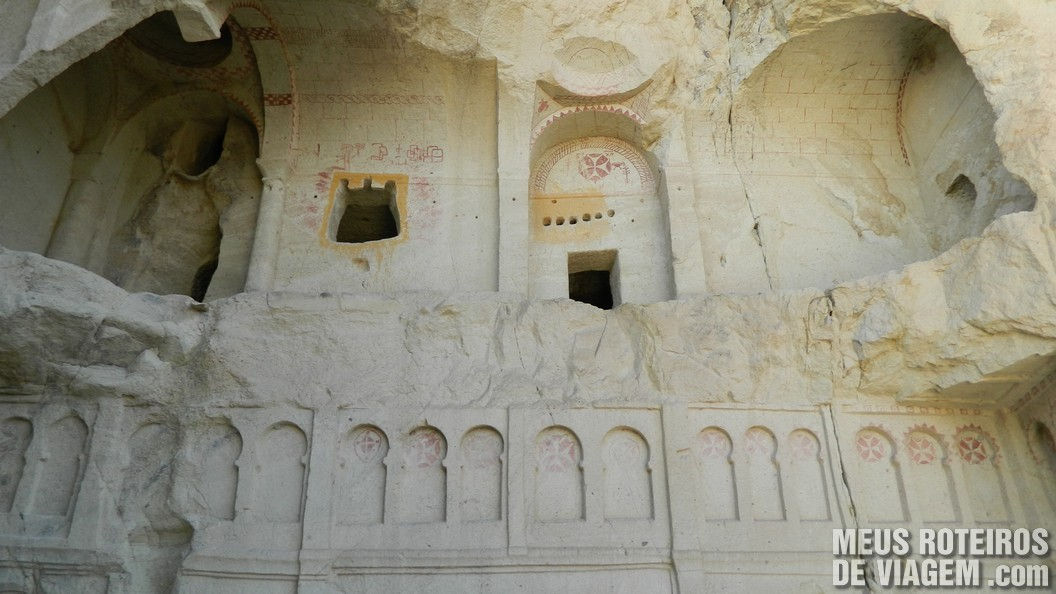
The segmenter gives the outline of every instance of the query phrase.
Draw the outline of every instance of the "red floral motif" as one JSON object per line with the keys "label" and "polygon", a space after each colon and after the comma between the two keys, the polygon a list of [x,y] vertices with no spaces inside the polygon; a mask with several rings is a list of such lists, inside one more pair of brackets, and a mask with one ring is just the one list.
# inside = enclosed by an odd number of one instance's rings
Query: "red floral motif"
{"label": "red floral motif", "polygon": [[933,463],[937,457],[937,452],[934,443],[927,436],[920,434],[912,434],[906,438],[906,448],[909,456],[912,461],[917,464],[924,465]]}
{"label": "red floral motif", "polygon": [[586,179],[592,182],[598,182],[609,174],[616,165],[606,156],[600,153],[590,153],[582,157],[578,172]]}
{"label": "red floral motif", "polygon": [[974,435],[969,434],[961,438],[958,443],[958,450],[962,459],[969,464],[978,464],[988,459],[986,448],[984,442]]}
{"label": "red floral motif", "polygon": [[872,432],[861,432],[857,438],[856,443],[856,447],[860,458],[865,462],[874,463],[879,461],[887,456],[885,441],[882,437]]}
{"label": "red floral motif", "polygon": [[379,460],[384,454],[385,439],[377,430],[368,427],[360,429],[357,434],[353,439],[353,450],[356,455],[361,461],[370,463]]}
{"label": "red floral motif", "polygon": [[817,457],[818,450],[816,440],[809,432],[802,430],[797,430],[790,435],[789,440],[789,445],[793,459],[798,460],[808,460]]}
{"label": "red floral motif", "polygon": [[537,112],[541,113],[549,107],[549,103],[545,99],[541,99],[537,109]]}
{"label": "red floral motif", "polygon": [[749,456],[769,456],[773,450],[773,440],[770,434],[762,428],[755,427],[748,430],[745,435],[746,439],[745,449]]}
{"label": "red floral motif", "polygon": [[563,432],[554,432],[544,436],[538,446],[538,456],[540,467],[549,472],[564,472],[573,468],[576,464],[577,452],[577,445],[571,436]]}
{"label": "red floral motif", "polygon": [[707,429],[700,433],[697,439],[697,449],[698,455],[702,458],[723,459],[729,456],[731,449],[731,445],[727,436],[721,431],[717,429]]}
{"label": "red floral motif", "polygon": [[419,468],[427,468],[436,464],[443,457],[443,444],[442,439],[438,432],[434,430],[423,430],[415,432],[411,436],[412,440],[410,450],[410,463]]}

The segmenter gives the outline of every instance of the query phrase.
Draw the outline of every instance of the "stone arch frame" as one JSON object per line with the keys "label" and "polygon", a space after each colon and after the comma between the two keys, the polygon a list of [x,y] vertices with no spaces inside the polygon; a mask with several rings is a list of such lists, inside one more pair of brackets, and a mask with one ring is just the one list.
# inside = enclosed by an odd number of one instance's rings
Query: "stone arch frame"
{"label": "stone arch frame", "polygon": [[[188,540],[190,535],[189,525],[170,507],[174,494],[176,483],[176,465],[183,449],[186,429],[182,423],[170,418],[165,418],[159,414],[151,414],[139,419],[130,427],[130,431],[124,434],[121,452],[122,457],[120,490],[117,499],[120,513],[131,538],[142,539],[146,534],[153,533],[175,535],[179,538],[185,529]],[[135,469],[132,464],[138,459],[133,455],[132,448],[135,437],[152,426],[170,432],[172,440],[168,452],[169,460],[149,475],[143,492],[136,493],[132,490],[137,486],[133,481]],[[148,492],[152,486],[164,489],[162,499],[165,511],[153,508],[154,513],[168,513],[161,527],[155,525],[156,517],[150,520],[146,509],[131,509],[128,504],[134,502],[130,497]],[[156,440],[140,443],[149,447],[151,454],[157,453],[160,444]]]}
{"label": "stone arch frame", "polygon": [[[281,231],[287,171],[299,142],[299,97],[292,61],[286,40],[274,19],[258,0],[237,0],[228,9],[228,14],[247,21],[243,26],[247,29],[255,55],[262,86],[264,109],[264,132],[260,137],[260,148],[257,163],[262,175],[263,188],[245,287],[246,291],[269,289],[274,276],[278,250],[278,236]],[[280,51],[275,52],[273,45],[277,43]],[[262,26],[248,27],[251,22]],[[258,15],[263,21],[254,20]]]}
{"label": "stone arch frame", "polygon": [[[700,472],[699,486],[705,494],[701,497],[703,515],[706,521],[738,521],[741,517],[740,507],[742,495],[738,490],[738,473],[745,470],[735,457],[735,449],[734,442],[729,432],[723,427],[713,424],[702,428],[694,434],[694,452]],[[711,477],[707,474],[710,469]]]}
{"label": "stone arch frame", "polygon": [[[259,151],[259,126],[254,121],[253,110],[246,107],[243,102],[229,93],[205,86],[197,88],[180,89],[165,93],[154,93],[136,104],[135,109],[114,118],[112,132],[100,135],[92,143],[96,148],[87,152],[96,157],[86,168],[94,177],[107,180],[107,184],[97,184],[98,191],[75,197],[67,194],[59,221],[52,233],[47,256],[72,262],[105,276],[111,243],[143,203],[143,196],[129,196],[128,192],[137,186],[127,184],[124,173],[135,164],[123,163],[122,158],[133,147],[141,154],[148,150],[152,128],[150,121],[158,116],[170,126],[175,126],[180,119],[166,115],[186,108],[181,105],[186,102],[209,106],[211,118],[223,112],[252,126],[257,137]],[[223,254],[227,245],[220,241],[218,257],[221,267],[245,273],[249,263],[229,261]],[[225,230],[222,221],[225,213],[234,209],[229,208],[218,212],[216,222],[222,238]],[[95,229],[85,229],[83,223],[88,220],[102,221]],[[254,204],[243,199],[240,203]]]}
{"label": "stone arch frame", "polygon": [[[903,436],[903,455],[907,461],[904,467],[904,472],[907,476],[906,485],[911,493],[925,483],[924,476],[929,478],[934,482],[928,492],[928,498],[918,497],[910,497],[910,508],[918,520],[958,522],[963,520],[964,506],[953,477],[951,445],[933,425],[917,424],[907,429]],[[926,501],[932,501],[941,496],[946,497],[946,505],[939,505],[941,513],[951,512],[953,516],[938,518],[933,516],[934,510],[925,509],[922,504]],[[924,473],[931,467],[939,475],[937,479]],[[936,479],[942,487],[935,485]]]}
{"label": "stone arch frame", "polygon": [[[611,104],[589,104],[565,108],[544,120],[533,130],[529,154],[528,220],[517,223],[528,226],[529,293],[532,298],[556,298],[569,296],[562,288],[568,281],[566,270],[569,254],[603,252],[612,253],[611,273],[614,302],[648,303],[668,300],[675,295],[674,264],[671,249],[671,223],[667,206],[668,201],[657,156],[645,147],[641,116],[623,106]],[[567,172],[569,154],[582,153],[578,158],[604,157],[610,166],[597,177],[587,176],[582,167],[574,181],[586,189],[572,189],[547,195],[546,184],[555,165],[562,163]],[[627,179],[626,190],[611,191],[620,185],[610,183],[622,173]]]}
{"label": "stone arch frame", "polygon": [[450,502],[449,492],[451,485],[448,466],[451,453],[449,439],[442,429],[427,422],[415,426],[401,437],[398,449],[399,468],[395,483],[396,489],[396,521],[403,523],[445,523],[451,518],[448,510]]}
{"label": "stone arch frame", "polygon": [[[28,507],[30,513],[40,515],[53,515],[64,518],[67,529],[80,500],[94,436],[93,425],[85,420],[85,416],[79,410],[65,408],[53,411],[41,420],[40,439],[33,440],[27,453],[28,458],[31,450],[36,460]],[[45,478],[44,473],[51,468],[49,462],[54,459],[53,443],[55,439],[53,433],[59,425],[71,419],[82,426],[84,430],[84,437],[77,455],[77,466],[70,480],[72,484],[63,513],[57,514],[45,514],[40,511],[40,497],[41,483]]]}
{"label": "stone arch frame", "polygon": [[[388,434],[379,424],[367,421],[355,424],[338,436],[336,448],[335,475],[335,485],[351,489],[359,499],[358,511],[365,513],[357,516],[342,512],[343,507],[349,503],[345,500],[345,493],[336,487],[331,512],[333,519],[331,523],[353,525],[383,524],[391,519],[387,517],[386,510],[390,508],[390,484],[393,480],[390,464],[390,457],[393,451],[392,442]],[[352,466],[373,473],[373,481],[367,481],[360,477],[355,482],[349,482],[349,475],[352,469],[345,466],[346,459]],[[370,494],[377,501],[370,501],[370,509],[363,503],[364,495],[363,491],[368,489]],[[377,441],[360,439],[370,433],[377,434]],[[346,458],[350,453],[356,460]]]}
{"label": "stone arch frame", "polygon": [[[826,473],[825,448],[815,431],[806,427],[796,427],[789,432],[785,439],[787,450],[785,458],[790,480],[789,488],[786,492],[793,503],[786,502],[786,506],[795,506],[799,521],[828,521],[832,519],[832,509],[830,497],[830,484]],[[808,492],[811,486],[818,488],[816,493],[804,500],[802,494]],[[805,506],[806,502],[818,506],[809,515]]]}
{"label": "stone arch frame", "polygon": [[[600,445],[602,454],[601,459],[602,472],[604,476],[603,515],[606,519],[620,519],[653,520],[656,516],[656,497],[654,481],[654,465],[656,456],[645,435],[639,429],[626,425],[621,425],[612,428],[603,435]],[[611,511],[608,507],[614,502],[609,500],[616,495],[611,490],[609,472],[615,469],[609,467],[610,451],[608,447],[612,439],[617,438],[622,434],[628,435],[645,449],[641,454],[644,462],[641,468],[636,467],[632,469],[635,473],[641,472],[644,476],[639,476],[643,481],[644,492],[640,494],[642,504],[647,511],[641,515],[637,515],[632,518],[620,515],[610,517]]]}
{"label": "stone arch frame", "polygon": [[[572,428],[565,425],[556,424],[544,427],[538,431],[532,441],[531,469],[534,476],[533,501],[533,516],[536,522],[577,522],[586,521],[586,503],[587,491],[585,481],[585,453],[580,437]],[[571,501],[575,504],[561,513],[543,513],[540,500],[542,494],[552,492],[540,481],[544,470],[564,472],[570,474],[571,484],[562,486],[571,486],[576,491],[571,498],[564,498],[565,502]],[[544,460],[540,457],[544,436],[550,434],[560,434],[571,439],[572,455],[570,460],[565,461],[554,458],[550,460],[550,465],[544,468]]]}
{"label": "stone arch frame", "polygon": [[[0,507],[0,514],[8,513],[14,511],[20,488],[29,467],[29,454],[36,432],[36,427],[29,415],[11,414],[0,419],[0,425],[7,425],[13,422],[17,424],[24,424],[28,429],[25,441],[20,451],[7,449],[6,454],[17,452],[18,459],[7,461],[18,468],[17,477],[8,476],[9,479],[13,479],[7,487],[9,492],[9,501]],[[5,443],[5,448],[9,446]]]}
{"label": "stone arch frame", "polygon": [[[253,451],[254,476],[252,487],[253,514],[267,522],[274,523],[301,523],[304,518],[312,443],[309,434],[301,424],[291,420],[278,420],[268,424],[257,432],[254,438]],[[265,464],[270,461],[262,459],[262,452],[269,439],[278,432],[291,429],[295,431],[303,444],[303,451],[295,462],[299,465],[299,482],[292,485],[299,489],[297,507],[296,512],[288,518],[276,519],[268,514],[275,512],[266,505],[261,504],[264,491],[268,486],[261,484],[261,477],[266,474],[262,471]]]}
{"label": "stone arch frame", "polygon": [[[247,496],[241,487],[244,483],[243,464],[252,467],[252,461],[246,456],[250,452],[243,429],[238,427],[232,418],[225,415],[209,416],[186,427],[181,427],[185,436],[179,456],[180,464],[193,464],[199,469],[215,470],[220,469],[230,472],[228,485],[231,493],[212,490],[208,495],[198,490],[195,495],[206,515],[211,521],[222,522],[230,522],[239,517],[241,499],[244,507]],[[230,467],[217,465],[216,460],[224,461],[215,449],[216,441],[210,443],[202,440],[211,434],[215,437],[217,432],[233,438],[232,444],[236,446],[234,457],[230,459]],[[196,450],[204,454],[200,455],[190,449],[192,443],[196,444]],[[224,485],[214,483],[207,486],[213,488]]]}
{"label": "stone arch frame", "polygon": [[783,452],[782,444],[773,430],[763,425],[756,424],[747,428],[743,434],[738,458],[743,462],[749,487],[747,495],[749,509],[753,520],[786,520],[788,516],[788,505],[786,499],[787,486],[784,482],[782,474],[783,462],[782,458]]}
{"label": "stone arch frame", "polygon": [[[506,517],[507,495],[506,491],[507,459],[507,440],[497,428],[489,424],[477,424],[465,430],[458,443],[458,463],[459,467],[458,490],[459,519],[463,522],[486,521],[500,521]],[[494,457],[485,457],[477,452],[470,452],[470,440],[477,435],[487,435],[497,440],[498,452]],[[472,491],[474,487],[486,482],[491,483],[493,490]],[[470,484],[469,477],[477,478],[476,484]],[[489,513],[495,511],[494,517]]]}
{"label": "stone arch frame", "polygon": [[[862,473],[871,464],[878,463],[889,467],[892,474],[891,481],[887,486],[893,488],[896,492],[887,496],[897,499],[897,509],[891,517],[876,518],[870,516],[870,512],[881,511],[868,509],[868,503],[877,501],[889,502],[893,499],[872,498],[866,497],[863,501],[863,516],[872,521],[896,521],[903,522],[909,519],[909,506],[905,486],[905,480],[899,445],[889,429],[879,424],[869,424],[861,427],[854,433],[854,457]],[[863,439],[869,433],[876,435],[881,442],[878,444]],[[867,485],[863,478],[869,478],[867,474],[853,484]],[[877,445],[885,444],[886,451],[878,450]]]}

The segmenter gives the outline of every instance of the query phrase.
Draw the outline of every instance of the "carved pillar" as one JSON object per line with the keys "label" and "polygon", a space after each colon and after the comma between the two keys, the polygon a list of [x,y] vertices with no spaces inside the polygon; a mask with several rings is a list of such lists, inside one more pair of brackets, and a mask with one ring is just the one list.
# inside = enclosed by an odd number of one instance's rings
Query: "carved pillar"
{"label": "carved pillar", "polygon": [[285,195],[285,169],[283,164],[258,160],[258,165],[263,173],[263,186],[252,250],[246,281],[245,291],[262,291],[272,289],[278,254]]}
{"label": "carved pillar", "polygon": [[680,298],[695,294],[703,294],[707,292],[706,276],[701,248],[701,226],[694,207],[695,198],[692,171],[688,159],[683,127],[679,126],[673,130],[667,163],[663,170],[661,192],[661,199],[665,202],[670,240],[671,260],[675,297]]}
{"label": "carved pillar", "polygon": [[72,168],[71,181],[57,222],[46,251],[48,257],[87,267],[92,241],[99,230],[98,225],[105,211],[106,201],[102,195],[103,187],[91,176],[91,169],[98,161],[102,154],[95,152],[77,154]]}
{"label": "carved pillar", "polygon": [[530,147],[531,107],[533,89],[531,85],[517,84],[506,80],[500,74],[498,88],[498,140],[499,234],[499,254],[498,287],[500,292],[510,292],[528,295],[528,254],[529,210],[528,181],[530,173],[529,153]]}

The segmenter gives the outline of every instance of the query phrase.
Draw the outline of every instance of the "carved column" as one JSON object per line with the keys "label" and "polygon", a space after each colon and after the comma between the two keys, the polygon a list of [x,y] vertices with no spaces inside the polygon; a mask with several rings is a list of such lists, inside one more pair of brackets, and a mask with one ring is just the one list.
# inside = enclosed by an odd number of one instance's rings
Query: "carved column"
{"label": "carved column", "polygon": [[530,85],[512,83],[500,74],[498,84],[498,140],[499,232],[499,256],[498,287],[500,292],[511,292],[528,295],[528,253],[529,209],[528,180],[530,173],[529,161],[532,89]]}
{"label": "carved column", "polygon": [[246,291],[262,291],[270,289],[273,285],[275,270],[278,254],[285,195],[285,164],[258,160],[258,165],[263,173],[263,186],[253,244],[245,287]]}
{"label": "carved column", "polygon": [[57,222],[46,251],[48,257],[87,267],[93,239],[97,233],[99,222],[104,215],[106,203],[102,195],[103,189],[98,181],[93,178],[90,170],[98,161],[102,154],[95,152],[79,153],[75,158],[71,174],[71,181]]}
{"label": "carved column", "polygon": [[680,298],[695,294],[703,294],[707,292],[706,276],[701,248],[701,226],[694,207],[695,197],[692,170],[689,163],[683,129],[680,125],[673,130],[667,162],[663,169],[661,184],[661,199],[665,202],[670,240],[671,258],[675,297]]}

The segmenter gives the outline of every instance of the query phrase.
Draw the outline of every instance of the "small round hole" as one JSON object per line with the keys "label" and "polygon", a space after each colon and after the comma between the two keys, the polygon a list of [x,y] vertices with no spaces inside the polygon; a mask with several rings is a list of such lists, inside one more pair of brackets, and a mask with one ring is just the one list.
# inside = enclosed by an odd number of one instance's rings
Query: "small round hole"
{"label": "small round hole", "polygon": [[615,211],[611,209],[607,212],[608,217],[612,218],[615,214]]}
{"label": "small round hole", "polygon": [[578,222],[577,217],[572,216],[574,217],[570,217],[569,222],[570,225],[578,224],[576,223]]}
{"label": "small round hole", "polygon": [[551,202],[552,204],[556,204],[557,202],[557,200],[556,199],[552,199]]}
{"label": "small round hole", "polygon": [[545,217],[543,220],[543,226],[550,226],[552,222],[551,218],[549,217]]}
{"label": "small round hole", "polygon": [[564,224],[565,220],[563,217],[557,217],[556,221],[556,225],[558,225],[559,226]]}
{"label": "small round hole", "polygon": [[594,214],[594,219],[601,219],[603,215],[601,215],[603,214],[599,212]]}
{"label": "small round hole", "polygon": [[582,219],[584,222],[588,222],[591,220],[591,216],[590,213],[584,213],[582,217]]}

